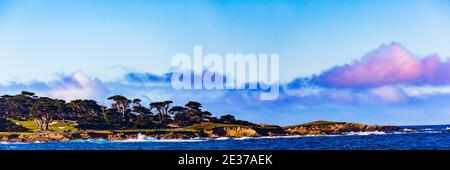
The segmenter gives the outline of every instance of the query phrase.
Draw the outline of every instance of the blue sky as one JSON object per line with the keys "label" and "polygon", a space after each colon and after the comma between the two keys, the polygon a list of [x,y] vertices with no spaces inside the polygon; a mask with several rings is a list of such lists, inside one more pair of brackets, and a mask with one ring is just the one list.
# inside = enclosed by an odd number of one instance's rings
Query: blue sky
{"label": "blue sky", "polygon": [[[131,73],[160,75],[169,71],[171,57],[177,52],[192,53],[193,45],[202,45],[205,52],[214,52],[219,54],[243,52],[243,53],[280,53],[280,78],[286,85],[297,78],[319,75],[333,67],[351,63],[384,44],[395,42],[414,54],[414,57],[425,57],[435,53],[443,62],[450,56],[450,1],[428,0],[391,0],[391,1],[68,1],[69,0],[9,1],[9,0],[0,0],[0,92],[4,93],[17,91],[22,88],[38,90],[47,89],[41,94],[54,95],[56,92],[47,92],[49,88],[60,87],[62,83],[64,88],[56,90],[72,89],[61,77],[71,77],[94,88],[87,91],[71,91],[74,96],[96,96],[90,93],[125,93],[137,97],[147,97],[150,101],[169,93],[167,89],[152,93],[145,90],[147,87],[118,84],[125,75]],[[286,115],[267,118],[279,111],[264,109],[256,114],[254,110],[261,105],[242,107],[241,109],[229,110],[229,106],[219,106],[221,103],[207,102],[206,106],[217,112],[232,112],[241,116],[241,118],[270,123],[290,124],[293,120],[300,122],[317,119],[361,121],[366,123],[382,123],[383,124],[436,124],[450,122],[450,108],[444,108],[431,115],[424,113],[439,104],[438,101],[450,99],[447,94],[440,94],[424,101],[416,101],[420,99],[410,99],[411,95],[406,88],[419,88],[415,83],[405,87],[403,79],[396,82],[400,84],[383,84],[385,81],[378,82],[385,87],[371,87],[371,88],[384,88],[381,91],[389,91],[391,94],[401,87],[402,92],[407,91],[407,103],[362,104],[353,107],[347,105],[348,103],[332,102],[320,108],[299,102],[305,100],[291,97],[276,102],[282,102],[286,107],[283,112],[290,112]],[[380,89],[329,87],[325,91],[330,92],[330,89],[338,88],[333,93],[351,93],[350,95],[369,92],[379,94]],[[440,93],[448,84],[432,84],[431,87],[419,87],[424,89],[436,89],[438,85]],[[185,98],[180,98],[180,101],[189,99],[202,98],[198,96],[189,96],[187,91]],[[328,100],[318,99],[318,104]]]}
{"label": "blue sky", "polygon": [[[104,70],[114,66],[121,66],[136,70],[163,73],[168,71],[171,57],[177,52],[192,52],[192,45],[203,45],[205,50],[218,53],[235,52],[249,52],[280,53],[282,70],[281,78],[286,81],[298,76],[305,76],[322,71],[337,64],[344,64],[358,58],[370,50],[382,44],[397,41],[421,55],[436,53],[443,57],[450,57],[450,12],[449,1],[413,1],[409,0],[381,1],[221,1],[54,1],[15,1],[1,0],[0,5],[0,58],[9,61],[0,63],[0,78],[2,82],[14,79],[25,81],[32,79],[42,79],[49,80],[56,72],[69,73],[79,69],[93,75],[104,76]],[[48,65],[58,65],[58,67],[48,67]]]}

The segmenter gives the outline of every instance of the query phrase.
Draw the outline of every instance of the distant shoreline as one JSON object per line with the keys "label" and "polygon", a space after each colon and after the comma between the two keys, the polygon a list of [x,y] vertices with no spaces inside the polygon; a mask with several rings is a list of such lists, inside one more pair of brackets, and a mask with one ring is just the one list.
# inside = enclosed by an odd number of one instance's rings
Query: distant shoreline
{"label": "distant shoreline", "polygon": [[139,139],[141,134],[146,137],[158,139],[183,139],[204,138],[215,139],[223,137],[231,138],[254,137],[302,136],[315,135],[338,135],[349,132],[386,132],[403,130],[404,129],[396,126],[386,126],[368,125],[357,123],[319,121],[293,126],[289,126],[283,127],[271,125],[244,126],[238,125],[224,125],[209,123],[203,123],[197,125],[191,129],[166,129],[154,130],[150,129],[144,130],[87,130],[75,132],[47,131],[49,132],[0,132],[0,141],[5,142],[26,142],[24,143],[37,142],[65,141],[76,140],[97,140],[120,141],[131,139]]}

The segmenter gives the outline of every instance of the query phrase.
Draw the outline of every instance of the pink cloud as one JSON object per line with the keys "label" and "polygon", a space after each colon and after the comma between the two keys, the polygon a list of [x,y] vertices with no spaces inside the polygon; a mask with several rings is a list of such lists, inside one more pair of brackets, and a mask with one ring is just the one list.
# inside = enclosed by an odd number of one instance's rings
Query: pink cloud
{"label": "pink cloud", "polygon": [[383,45],[366,55],[361,59],[349,64],[332,68],[322,73],[318,78],[319,83],[329,86],[336,87],[346,87],[350,88],[355,87],[372,87],[397,84],[410,84],[417,85],[424,84],[439,85],[450,84],[450,64],[447,62],[442,62],[437,56],[433,55],[422,58],[417,57],[397,43],[392,43],[389,45]]}

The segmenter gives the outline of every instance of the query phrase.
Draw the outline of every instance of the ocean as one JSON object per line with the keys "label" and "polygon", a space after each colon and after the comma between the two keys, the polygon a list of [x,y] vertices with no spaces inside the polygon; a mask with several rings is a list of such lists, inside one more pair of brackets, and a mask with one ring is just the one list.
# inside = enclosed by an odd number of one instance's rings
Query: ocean
{"label": "ocean", "polygon": [[141,136],[137,139],[131,139],[123,141],[89,140],[76,140],[64,142],[46,142],[24,143],[12,143],[4,142],[0,143],[0,150],[450,150],[450,125],[435,125],[433,126],[413,126],[403,127],[410,129],[394,132],[368,132],[348,133],[340,135],[326,136],[294,136],[272,137],[260,137],[228,138],[206,139],[199,138],[191,139],[182,139],[164,140],[145,137]]}

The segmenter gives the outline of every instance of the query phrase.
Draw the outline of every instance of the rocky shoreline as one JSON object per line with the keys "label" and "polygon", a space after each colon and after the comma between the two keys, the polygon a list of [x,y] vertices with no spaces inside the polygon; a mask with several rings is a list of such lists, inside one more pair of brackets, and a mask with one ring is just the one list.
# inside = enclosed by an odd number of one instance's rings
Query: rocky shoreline
{"label": "rocky shoreline", "polygon": [[300,125],[283,127],[270,125],[246,126],[230,126],[206,128],[194,130],[185,130],[145,131],[119,132],[121,131],[91,131],[69,132],[62,132],[18,133],[14,133],[0,134],[0,141],[5,142],[43,142],[58,141],[81,140],[89,140],[87,139],[101,140],[120,141],[130,139],[136,139],[143,135],[153,138],[160,139],[181,139],[204,138],[211,138],[228,137],[232,138],[249,137],[276,136],[321,135],[336,135],[351,132],[371,132],[378,131],[383,132],[398,131],[403,129],[395,126],[388,126],[368,125],[357,123],[337,122],[317,121]]}

